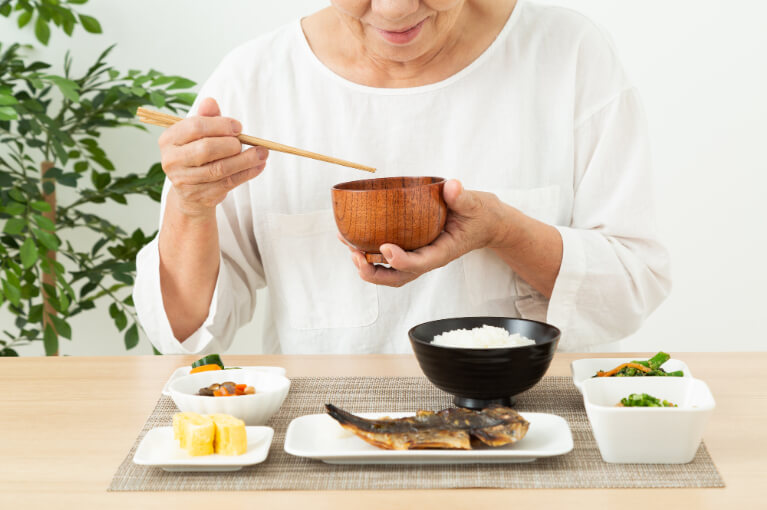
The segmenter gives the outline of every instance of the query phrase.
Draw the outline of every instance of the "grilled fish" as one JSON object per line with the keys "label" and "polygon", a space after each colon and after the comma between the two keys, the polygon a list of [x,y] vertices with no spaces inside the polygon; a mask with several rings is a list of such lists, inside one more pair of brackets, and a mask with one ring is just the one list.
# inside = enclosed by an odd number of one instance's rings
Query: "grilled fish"
{"label": "grilled fish", "polygon": [[435,412],[422,410],[417,412],[415,416],[397,419],[386,418],[376,419],[365,419],[338,408],[330,404],[326,404],[327,413],[343,426],[367,442],[382,449],[400,450],[417,449],[472,449],[472,438],[481,443],[491,446],[500,446],[514,443],[524,437],[530,424],[512,408],[497,406],[477,411],[461,408],[450,408]]}

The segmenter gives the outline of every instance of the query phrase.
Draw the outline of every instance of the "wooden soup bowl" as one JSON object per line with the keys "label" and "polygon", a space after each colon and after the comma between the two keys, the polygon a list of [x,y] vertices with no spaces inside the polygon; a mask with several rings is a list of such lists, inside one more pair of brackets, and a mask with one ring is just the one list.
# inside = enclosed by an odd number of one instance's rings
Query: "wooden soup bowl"
{"label": "wooden soup bowl", "polygon": [[335,221],[340,233],[347,242],[359,250],[365,252],[367,261],[373,263],[387,263],[378,250],[383,243],[393,243],[405,250],[415,250],[432,242],[442,232],[447,216],[447,207],[443,198],[443,190],[445,179],[437,177],[391,177],[386,178],[359,180],[338,184],[331,189]]}

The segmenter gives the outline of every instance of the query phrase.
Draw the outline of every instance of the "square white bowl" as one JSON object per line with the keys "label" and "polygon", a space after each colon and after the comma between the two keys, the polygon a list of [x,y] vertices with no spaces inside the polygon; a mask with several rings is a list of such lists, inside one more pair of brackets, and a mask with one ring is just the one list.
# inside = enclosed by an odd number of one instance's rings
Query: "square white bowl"
{"label": "square white bowl", "polygon": [[[582,385],[584,381],[592,378],[599,370],[609,370],[627,362],[635,360],[624,356],[623,358],[589,358],[576,360],[571,363],[571,371],[573,382],[578,391],[582,393]],[[685,373],[683,377],[691,377],[689,369],[683,361],[672,358],[662,365],[663,370],[670,372],[681,370]],[[615,377],[609,379],[620,379]]]}
{"label": "square white bowl", "polygon": [[[698,449],[706,423],[715,406],[714,398],[705,382],[689,377],[640,377],[636,378],[605,378],[589,379],[583,382],[584,405],[601,455],[606,462],[617,463],[651,463],[678,464],[692,461]],[[669,408],[639,407],[615,407],[620,400],[632,393],[646,393],[662,400],[670,401],[678,406]]]}

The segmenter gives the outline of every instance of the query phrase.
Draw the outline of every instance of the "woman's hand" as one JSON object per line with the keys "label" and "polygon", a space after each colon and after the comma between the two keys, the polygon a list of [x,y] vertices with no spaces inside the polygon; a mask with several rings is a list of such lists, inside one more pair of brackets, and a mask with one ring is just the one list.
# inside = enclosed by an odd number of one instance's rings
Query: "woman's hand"
{"label": "woman's hand", "polygon": [[448,208],[448,214],[444,230],[430,245],[408,252],[393,244],[385,244],[380,247],[380,251],[391,267],[371,264],[367,262],[363,253],[351,247],[352,259],[362,279],[371,283],[399,287],[434,269],[441,267],[471,251],[482,248],[490,248],[514,271],[545,297],[551,297],[561,264],[563,253],[562,238],[557,228],[534,219],[500,200],[492,193],[465,190],[458,180],[450,180],[444,185],[443,195]]}
{"label": "woman's hand", "polygon": [[406,251],[393,244],[384,244],[379,248],[391,268],[366,262],[364,253],[351,247],[352,259],[362,279],[371,283],[396,287],[401,286],[434,269],[441,267],[471,251],[486,247],[492,247],[501,243],[506,234],[504,227],[507,223],[504,219],[505,207],[495,194],[476,191],[465,190],[458,180],[450,180],[444,185],[443,195],[448,208],[448,214],[444,230],[431,244],[413,251]]}
{"label": "woman's hand", "polygon": [[242,152],[242,144],[236,137],[241,131],[241,124],[235,119],[222,117],[216,101],[207,97],[200,103],[197,116],[187,118],[167,129],[159,139],[162,168],[173,185],[172,192],[175,197],[170,197],[167,205],[190,217],[215,217],[215,206],[222,202],[230,190],[260,174],[265,167],[268,150],[262,147],[252,147]]}

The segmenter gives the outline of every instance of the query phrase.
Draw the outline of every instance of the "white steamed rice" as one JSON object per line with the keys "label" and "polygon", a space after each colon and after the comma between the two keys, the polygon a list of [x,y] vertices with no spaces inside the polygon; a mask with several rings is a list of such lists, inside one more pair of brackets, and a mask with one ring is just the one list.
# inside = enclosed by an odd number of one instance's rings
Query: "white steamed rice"
{"label": "white steamed rice", "polygon": [[484,325],[470,330],[464,329],[459,329],[448,331],[434,337],[432,344],[441,346],[465,348],[491,348],[514,347],[530,345],[536,342],[517,333],[510,335],[506,329],[488,325]]}

